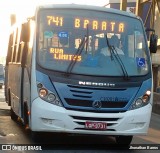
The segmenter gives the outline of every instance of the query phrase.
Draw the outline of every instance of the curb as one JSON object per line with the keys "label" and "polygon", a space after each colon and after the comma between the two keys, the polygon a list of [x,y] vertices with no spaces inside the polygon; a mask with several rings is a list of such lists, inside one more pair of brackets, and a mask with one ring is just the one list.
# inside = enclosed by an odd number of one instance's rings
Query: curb
{"label": "curb", "polygon": [[0,102],[5,102],[5,98],[0,98]]}

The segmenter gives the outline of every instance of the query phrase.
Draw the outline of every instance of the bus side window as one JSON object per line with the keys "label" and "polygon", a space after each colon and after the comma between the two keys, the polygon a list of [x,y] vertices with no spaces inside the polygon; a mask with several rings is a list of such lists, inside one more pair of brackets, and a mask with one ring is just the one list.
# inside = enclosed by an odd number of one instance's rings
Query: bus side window
{"label": "bus side window", "polygon": [[21,49],[20,40],[21,32],[21,28],[19,28],[18,31],[17,35],[18,35],[16,39],[16,62],[19,63],[20,63],[21,59],[20,61],[21,55]]}
{"label": "bus side window", "polygon": [[19,45],[17,58],[17,62],[19,62],[20,63],[22,59],[22,55],[24,46],[24,42],[20,42]]}
{"label": "bus side window", "polygon": [[30,36],[30,22],[29,22],[22,24],[21,36],[21,40],[24,42],[29,42]]}
{"label": "bus side window", "polygon": [[13,38],[12,49],[12,53],[11,62],[15,62],[16,50],[16,40],[17,34],[17,30],[13,32]]}
{"label": "bus side window", "polygon": [[22,25],[21,34],[19,47],[20,47],[19,49],[20,59],[22,67],[25,67],[26,63],[28,59],[28,56],[27,56],[29,48],[28,47],[30,39],[30,22],[28,22],[23,24]]}
{"label": "bus side window", "polygon": [[20,29],[19,30],[18,44],[17,57],[17,63],[22,63],[22,57],[24,46],[24,44],[27,43],[23,41],[27,39],[22,38],[24,37],[24,33],[26,33],[24,26],[24,24],[22,24]]}
{"label": "bus side window", "polygon": [[11,33],[9,39],[8,50],[6,62],[6,64],[7,66],[10,61],[11,63],[12,52],[13,38],[13,33]]}

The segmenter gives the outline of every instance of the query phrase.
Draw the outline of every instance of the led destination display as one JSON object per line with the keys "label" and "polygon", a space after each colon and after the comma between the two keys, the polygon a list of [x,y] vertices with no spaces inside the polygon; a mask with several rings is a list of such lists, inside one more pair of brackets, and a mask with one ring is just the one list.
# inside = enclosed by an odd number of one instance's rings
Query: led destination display
{"label": "led destination display", "polygon": [[[77,18],[72,18],[71,24],[72,23],[73,23],[72,28],[76,28],[77,29],[81,28],[86,29],[87,27],[87,25],[89,25],[91,30],[100,30],[104,31],[108,30],[112,32],[116,31],[115,30],[119,32],[120,33],[124,32],[125,24],[121,22],[111,21],[104,21],[92,19],[80,18],[75,17]],[[65,17],[59,16],[46,16],[47,20],[47,24],[50,26],[55,25],[53,26],[61,27],[66,26],[64,20],[65,22]]]}

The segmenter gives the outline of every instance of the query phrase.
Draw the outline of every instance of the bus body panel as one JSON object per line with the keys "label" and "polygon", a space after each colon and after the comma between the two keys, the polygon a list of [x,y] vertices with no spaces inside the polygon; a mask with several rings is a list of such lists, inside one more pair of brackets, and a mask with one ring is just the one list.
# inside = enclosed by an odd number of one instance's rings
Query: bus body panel
{"label": "bus body panel", "polygon": [[[24,109],[24,105],[26,105],[27,109],[26,111],[30,112],[31,110],[31,80],[30,82],[31,78],[30,73],[29,74],[29,70],[30,69],[26,68],[24,70],[23,88],[23,101],[21,105],[21,109],[23,109],[22,115],[24,119],[24,113],[26,113]],[[29,116],[28,119],[30,120]],[[29,122],[30,124],[30,121]]]}
{"label": "bus body panel", "polygon": [[[115,109],[111,108],[105,111],[106,113],[100,111],[94,112],[94,109],[89,109],[88,112],[84,109],[78,110],[70,110],[67,108],[59,107],[44,101],[40,98],[34,99],[32,103],[31,118],[31,127],[30,127],[32,131],[42,131],[59,132],[88,134],[121,135],[130,135],[147,134],[147,132],[149,125],[152,107],[153,95],[151,95],[149,104],[143,107],[134,110],[130,110],[131,105],[127,109],[125,112],[121,112]],[[65,100],[66,95],[72,97],[68,92],[66,88],[66,84],[61,84],[53,82],[50,81],[47,75],[37,72],[37,80],[44,84],[49,90],[53,91],[55,87],[57,94],[62,101],[62,96]],[[136,89],[135,96],[129,98],[129,101],[131,101],[131,104],[139,97],[143,95],[146,90],[151,88],[152,82],[152,78],[143,82],[140,88]],[[101,122],[105,122],[108,126],[106,131],[91,130],[85,129],[85,121]],[[102,93],[100,88],[96,90],[97,95],[106,96],[105,89]],[[111,90],[116,96],[120,94],[123,98],[126,93],[123,94],[123,90],[118,92],[113,90]],[[113,94],[109,92],[107,95],[111,96]],[[82,89],[86,87],[78,86]],[[95,88],[88,87],[90,90]],[[130,91],[132,95],[134,91]],[[126,88],[125,92],[128,91]]]}
{"label": "bus body panel", "polygon": [[22,72],[21,65],[19,64],[11,64],[11,62],[8,66],[8,73],[9,77],[8,82],[8,88],[10,89],[11,103],[11,107],[16,114],[21,117],[21,89],[22,91],[21,86],[21,78]]}
{"label": "bus body panel", "polygon": [[[59,132],[74,133],[89,134],[110,135],[138,135],[142,134],[143,135],[147,134],[151,114],[152,106],[149,104],[146,106],[139,109],[129,111],[122,113],[99,113],[83,112],[73,111],[67,110],[61,107],[60,108],[51,104],[45,102],[39,98],[38,98],[33,101],[32,105],[31,120],[32,124],[31,129],[33,131],[40,131]],[[95,131],[85,129],[85,122],[89,120],[89,119],[93,121],[100,122],[104,117],[107,121],[102,121],[108,124],[107,129],[106,131],[94,130]],[[113,125],[110,126],[111,122]],[[80,119],[76,119],[76,117],[78,118]],[[118,120],[114,120],[118,118]],[[88,118],[88,120],[85,119]],[[93,118],[94,120],[91,119]]]}

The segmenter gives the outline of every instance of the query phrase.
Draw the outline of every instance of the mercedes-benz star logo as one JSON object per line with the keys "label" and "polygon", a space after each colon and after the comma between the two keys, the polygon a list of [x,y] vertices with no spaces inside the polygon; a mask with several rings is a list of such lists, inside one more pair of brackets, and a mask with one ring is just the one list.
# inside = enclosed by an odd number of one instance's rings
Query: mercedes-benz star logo
{"label": "mercedes-benz star logo", "polygon": [[103,106],[102,105],[101,101],[94,101],[92,104],[93,108],[99,109]]}

